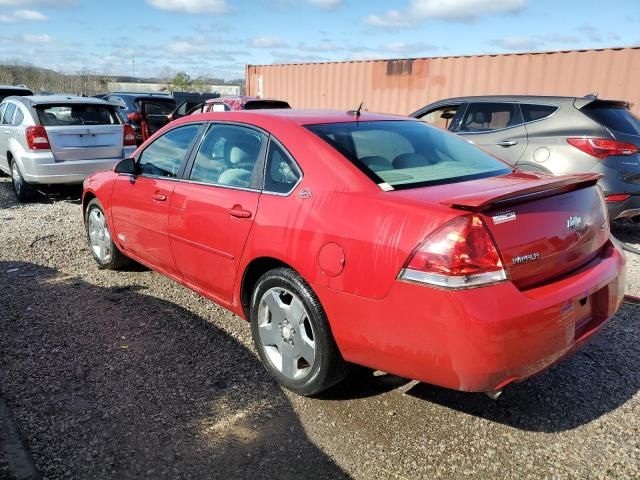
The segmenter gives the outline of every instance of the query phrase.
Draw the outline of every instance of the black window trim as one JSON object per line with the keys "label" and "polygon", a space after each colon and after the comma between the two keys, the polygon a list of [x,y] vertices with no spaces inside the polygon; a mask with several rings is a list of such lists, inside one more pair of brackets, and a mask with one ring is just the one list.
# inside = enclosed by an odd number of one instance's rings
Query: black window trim
{"label": "black window trim", "polygon": [[[180,166],[177,171],[175,177],[170,177],[155,175],[144,174],[140,172],[137,176],[148,178],[159,179],[171,181],[180,181],[183,176],[185,168],[194,150],[195,145],[199,143],[202,136],[204,123],[202,122],[191,122],[189,123],[184,123],[176,126],[164,132],[161,136],[163,136],[173,131],[183,127],[198,125],[200,127],[182,159]],[[157,141],[159,141],[160,136],[143,148],[134,158],[137,167],[139,167],[139,162],[141,157],[147,149]]]}
{"label": "black window trim", "polygon": [[508,101],[504,100],[502,101],[469,101],[466,108],[464,114],[469,109],[471,105],[476,104],[513,104],[517,110],[520,115],[522,122],[514,125],[497,129],[489,130],[478,132],[465,132],[458,130],[450,130],[451,132],[461,136],[472,135],[492,134],[496,132],[500,132],[519,127],[525,126],[524,118],[520,106],[521,102],[517,101]]}

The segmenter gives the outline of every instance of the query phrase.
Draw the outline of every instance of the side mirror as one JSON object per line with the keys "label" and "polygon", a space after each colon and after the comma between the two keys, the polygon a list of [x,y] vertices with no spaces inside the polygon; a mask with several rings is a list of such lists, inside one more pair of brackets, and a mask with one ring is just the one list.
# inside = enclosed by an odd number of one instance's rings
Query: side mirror
{"label": "side mirror", "polygon": [[120,174],[137,175],[137,166],[134,158],[125,158],[115,165],[114,172]]}

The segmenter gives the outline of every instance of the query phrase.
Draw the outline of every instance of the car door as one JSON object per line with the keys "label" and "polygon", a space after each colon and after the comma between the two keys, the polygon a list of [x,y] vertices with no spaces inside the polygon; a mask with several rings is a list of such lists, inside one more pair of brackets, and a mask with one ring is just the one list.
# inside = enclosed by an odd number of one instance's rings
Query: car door
{"label": "car door", "polygon": [[136,160],[138,175],[120,175],[113,185],[111,215],[118,242],[122,247],[153,267],[168,274],[176,274],[175,265],[171,252],[168,234],[168,215],[172,194],[189,154],[199,135],[202,125],[198,123],[178,126],[158,138],[144,149],[138,156]]}
{"label": "car door", "polygon": [[527,146],[527,133],[519,106],[512,102],[470,102],[461,119],[451,130],[460,135],[470,142],[513,165],[520,159]]}
{"label": "car door", "polygon": [[257,211],[263,172],[263,160],[267,136],[259,130],[245,126],[213,123],[209,126],[198,149],[185,172],[185,181],[176,184],[169,209],[169,227],[171,246],[177,269],[185,281],[210,297],[224,303],[230,303],[239,261]]}

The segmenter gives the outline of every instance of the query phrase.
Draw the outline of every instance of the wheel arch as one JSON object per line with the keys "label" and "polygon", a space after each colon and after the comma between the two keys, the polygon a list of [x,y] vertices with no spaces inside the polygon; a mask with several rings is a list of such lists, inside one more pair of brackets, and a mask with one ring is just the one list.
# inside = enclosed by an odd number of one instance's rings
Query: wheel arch
{"label": "wheel arch", "polygon": [[282,267],[289,268],[300,274],[295,268],[283,261],[273,257],[263,256],[255,258],[249,262],[243,272],[240,290],[240,305],[246,319],[249,320],[250,316],[250,307],[251,295],[258,280],[263,274],[270,270]]}
{"label": "wheel arch", "polygon": [[97,197],[93,191],[87,191],[83,193],[82,201],[82,205],[83,219],[85,216],[87,207],[89,202]]}

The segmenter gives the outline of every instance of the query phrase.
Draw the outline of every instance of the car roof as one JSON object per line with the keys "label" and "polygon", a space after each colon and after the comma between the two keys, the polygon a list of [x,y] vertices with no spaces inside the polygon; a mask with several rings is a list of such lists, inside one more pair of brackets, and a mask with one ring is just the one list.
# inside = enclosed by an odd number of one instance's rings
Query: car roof
{"label": "car roof", "polygon": [[354,111],[332,110],[290,109],[266,109],[264,110],[242,110],[223,112],[210,112],[199,114],[191,115],[182,118],[177,122],[195,121],[199,120],[212,121],[246,121],[250,123],[257,120],[260,124],[271,119],[275,119],[286,122],[301,125],[306,125],[330,123],[342,123],[358,121],[365,122],[371,121],[394,120],[399,120],[414,121],[414,119],[403,116],[366,112],[362,112],[359,116],[355,116]]}
{"label": "car roof", "polygon": [[4,85],[0,85],[0,90],[5,89],[18,90],[22,90],[31,92],[31,89],[27,88],[29,87],[22,86]]}
{"label": "car roof", "polygon": [[480,96],[469,96],[455,97],[443,99],[433,103],[460,102],[480,102],[484,101],[513,102],[557,103],[573,102],[577,99],[594,100],[596,97],[586,96],[582,97],[570,96],[554,96],[532,95],[482,95]]}
{"label": "car roof", "polygon": [[32,95],[28,96],[23,96],[7,97],[19,100],[23,103],[29,106],[33,106],[41,104],[89,104],[112,105],[108,102],[94,97],[85,97],[73,95]]}

